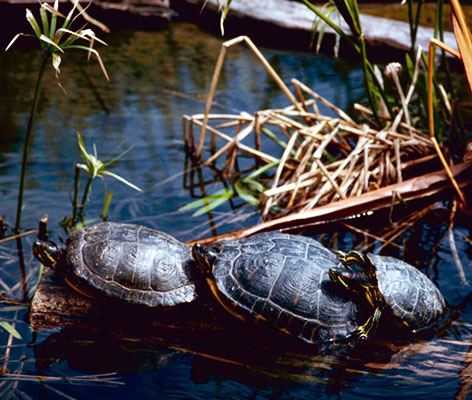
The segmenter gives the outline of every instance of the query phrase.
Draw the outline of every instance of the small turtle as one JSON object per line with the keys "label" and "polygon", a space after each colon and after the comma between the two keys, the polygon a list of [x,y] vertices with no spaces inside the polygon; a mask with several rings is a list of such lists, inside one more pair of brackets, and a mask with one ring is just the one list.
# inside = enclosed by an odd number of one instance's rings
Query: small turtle
{"label": "small turtle", "polygon": [[369,254],[365,255],[355,251],[346,253],[337,252],[341,263],[329,270],[329,275],[332,281],[352,294],[364,296],[374,309],[369,325],[377,325],[382,315],[392,315],[396,323],[414,333],[424,333],[432,331],[440,327],[449,320],[451,310],[448,304],[438,289],[430,279],[416,268],[402,261],[392,257]]}
{"label": "small turtle", "polygon": [[228,312],[245,321],[248,314],[256,319],[263,319],[285,332],[290,333],[310,343],[317,343],[354,340],[368,336],[371,326],[364,323],[369,317],[364,318],[361,306],[339,291],[329,278],[328,271],[339,263],[335,255],[315,240],[301,236],[277,233],[262,233],[241,240],[225,241],[213,246],[194,244],[193,254],[214,296]]}
{"label": "small turtle", "polygon": [[83,294],[90,295],[97,290],[109,296],[129,302],[149,306],[172,306],[180,303],[189,302],[196,298],[195,287],[192,276],[195,266],[191,253],[191,248],[167,234],[138,225],[105,222],[71,232],[65,245],[37,240],[33,245],[33,252],[43,265],[56,270],[72,288]]}

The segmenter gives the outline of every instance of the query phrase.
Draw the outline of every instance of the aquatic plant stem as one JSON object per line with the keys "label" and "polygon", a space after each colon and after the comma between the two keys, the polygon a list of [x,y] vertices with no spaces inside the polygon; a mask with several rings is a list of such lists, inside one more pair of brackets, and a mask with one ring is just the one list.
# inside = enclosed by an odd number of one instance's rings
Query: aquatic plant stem
{"label": "aquatic plant stem", "polygon": [[70,223],[71,226],[75,225],[77,217],[78,201],[79,184],[80,176],[80,168],[78,164],[76,164],[74,170],[74,195],[72,203],[73,210],[72,219]]}
{"label": "aquatic plant stem", "polygon": [[[371,106],[371,108],[374,114],[375,118],[381,127],[381,122],[379,118],[379,112],[377,102],[371,80],[368,68],[369,62],[367,58],[367,52],[364,38],[362,32],[358,39],[360,44],[360,53],[362,64],[364,83],[365,88],[367,97]],[[371,76],[375,76],[374,72]]]}
{"label": "aquatic plant stem", "polygon": [[[351,11],[353,20],[355,19],[357,25],[351,26],[352,31],[351,34],[356,36],[354,39],[349,36],[337,25],[321,11],[307,0],[302,0],[303,3],[319,18],[335,31],[338,35],[351,45],[361,58],[364,76],[364,83],[367,96],[372,109],[379,123],[377,102],[372,85],[372,82],[377,89],[378,93],[381,97],[391,116],[394,115],[390,102],[382,85],[374,70],[372,64],[368,61],[365,41],[363,37],[358,8],[355,2],[351,5],[355,7]],[[339,12],[340,11],[337,2],[336,6]],[[346,19],[346,24],[351,25]]]}
{"label": "aquatic plant stem", "polygon": [[410,35],[411,43],[410,52],[413,57],[416,49],[416,41],[418,28],[420,24],[421,7],[422,7],[423,0],[419,0],[417,6],[415,15],[413,15],[413,0],[408,0],[408,14],[410,30]]}
{"label": "aquatic plant stem", "polygon": [[[430,139],[444,168],[444,169],[459,197],[463,205],[467,207],[467,202],[465,197],[454,177],[454,176],[441,150],[436,138],[435,131],[434,115],[433,94],[433,85],[434,63],[434,44],[448,51],[448,46],[433,38],[430,40],[428,56],[428,105],[429,127]],[[460,55],[454,51],[456,57],[460,58]]]}
{"label": "aquatic plant stem", "polygon": [[85,186],[81,203],[79,213],[79,214],[82,218],[84,214],[84,209],[90,192],[91,186],[93,180],[94,179],[89,177]]}
{"label": "aquatic plant stem", "polygon": [[19,190],[17,204],[17,209],[15,227],[15,232],[19,232],[21,224],[22,207],[23,203],[24,189],[26,170],[28,158],[28,153],[31,141],[31,137],[34,123],[34,119],[36,112],[39,96],[39,92],[46,65],[49,59],[49,55],[44,54],[38,74],[32,105],[28,122],[23,151],[22,161]]}

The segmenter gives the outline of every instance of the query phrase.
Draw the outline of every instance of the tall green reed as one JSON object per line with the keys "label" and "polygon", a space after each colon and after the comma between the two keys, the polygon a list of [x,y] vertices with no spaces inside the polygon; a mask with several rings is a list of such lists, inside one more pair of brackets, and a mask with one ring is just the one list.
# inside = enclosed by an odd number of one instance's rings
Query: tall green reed
{"label": "tall green reed", "polygon": [[[21,222],[24,194],[24,190],[30,145],[39,98],[39,94],[43,79],[44,74],[48,61],[51,60],[55,72],[58,85],[64,91],[59,81],[60,67],[62,60],[61,56],[67,50],[75,49],[87,51],[89,59],[91,54],[95,54],[104,75],[108,81],[109,79],[106,69],[97,50],[93,48],[95,41],[99,42],[106,45],[106,43],[97,38],[94,32],[90,29],[81,28],[75,31],[70,29],[75,21],[84,11],[74,14],[79,2],[75,2],[70,12],[65,16],[59,12],[59,1],[55,0],[53,7],[46,3],[41,3],[40,8],[40,24],[36,19],[33,14],[28,8],[26,11],[26,19],[34,31],[34,35],[21,33],[16,34],[4,51],[8,51],[20,36],[32,36],[38,38],[42,51],[42,59],[38,73],[27,127],[24,141],[22,159],[15,225],[14,229],[17,233],[21,228]],[[58,17],[64,19],[62,24],[58,29]],[[79,40],[85,41],[87,45],[75,43]]]}

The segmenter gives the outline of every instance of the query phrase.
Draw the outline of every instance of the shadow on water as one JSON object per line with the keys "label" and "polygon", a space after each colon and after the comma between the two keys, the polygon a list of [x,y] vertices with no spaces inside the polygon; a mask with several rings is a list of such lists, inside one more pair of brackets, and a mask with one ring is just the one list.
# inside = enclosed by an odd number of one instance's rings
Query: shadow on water
{"label": "shadow on water", "polygon": [[[312,234],[329,247],[343,250],[364,247],[403,259],[423,269],[438,286],[451,304],[461,306],[456,320],[441,336],[418,342],[389,337],[339,351],[316,353],[314,347],[301,344],[285,335],[234,320],[217,308],[180,307],[165,313],[145,313],[121,305],[59,329],[62,320],[53,327],[35,329],[28,315],[29,302],[41,272],[30,251],[35,234],[27,234],[17,242],[0,240],[0,283],[3,299],[0,316],[23,336],[15,340],[5,329],[0,330],[0,368],[12,375],[0,380],[0,395],[52,398],[113,397],[117,399],[158,397],[303,398],[341,394],[344,398],[397,398],[406,396],[416,398],[463,398],[470,394],[472,311],[469,301],[471,289],[461,281],[451,249],[448,203],[439,203],[384,247],[382,241],[371,241],[365,230],[380,236],[396,229],[401,215],[376,215],[355,221],[343,221],[329,228],[321,227]],[[174,23],[163,31],[119,31],[106,37],[109,47],[101,53],[112,80],[106,84],[96,63],[85,65],[82,55],[72,54],[62,65],[61,82],[68,92],[65,98],[58,88],[50,68],[42,91],[28,170],[23,217],[25,230],[36,227],[38,219],[48,213],[51,238],[65,237],[58,223],[72,212],[70,200],[74,164],[82,160],[75,136],[79,130],[87,143],[96,143],[99,155],[105,160],[133,146],[112,170],[145,190],[137,195],[119,182],[107,181],[114,194],[109,219],[113,221],[140,223],[187,240],[249,226],[260,218],[237,200],[212,211],[210,216],[193,217],[179,208],[203,194],[200,181],[211,183],[203,188],[210,193],[222,187],[211,171],[194,171],[191,179],[183,173],[185,162],[181,115],[201,113],[221,41],[186,23]],[[15,215],[20,153],[37,67],[37,53],[30,49],[19,49],[0,55],[2,97],[0,101],[0,213],[9,224]],[[261,49],[285,80],[296,77],[344,110],[363,95],[361,70],[350,63],[301,53]],[[231,50],[216,95],[213,111],[230,113],[285,106],[286,102],[248,50],[240,47]],[[457,217],[452,234],[467,281],[472,281],[470,236],[471,217]],[[100,182],[94,184],[85,215],[88,223],[98,222],[103,202],[103,189]],[[117,371],[117,382],[73,381],[69,377]],[[38,377],[58,378],[53,381]]]}

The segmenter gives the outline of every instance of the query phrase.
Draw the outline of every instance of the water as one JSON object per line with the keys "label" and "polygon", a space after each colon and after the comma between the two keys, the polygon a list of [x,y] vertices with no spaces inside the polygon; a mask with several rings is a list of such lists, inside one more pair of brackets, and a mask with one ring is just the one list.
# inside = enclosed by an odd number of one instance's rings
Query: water
{"label": "water", "polygon": [[[228,318],[219,329],[168,330],[146,325],[134,327],[127,314],[113,324],[94,322],[84,329],[69,328],[32,332],[27,320],[27,306],[6,301],[0,310],[1,318],[14,324],[22,336],[7,352],[8,334],[0,330],[1,364],[8,372],[0,383],[0,395],[35,398],[304,398],[314,397],[373,398],[467,398],[470,391],[470,349],[472,310],[467,300],[471,288],[462,283],[451,253],[451,242],[447,229],[450,211],[440,204],[395,241],[400,247],[389,246],[381,252],[403,258],[426,271],[452,305],[462,305],[455,322],[441,337],[415,343],[391,338],[360,347],[351,353],[315,355],[311,348]],[[106,37],[109,47],[100,49],[112,82],[106,82],[95,62],[85,63],[84,54],[70,54],[65,57],[60,78],[68,96],[61,94],[50,67],[44,79],[28,167],[22,225],[26,231],[36,228],[38,219],[48,213],[51,238],[66,237],[59,221],[70,214],[74,163],[83,162],[75,133],[80,132],[90,153],[95,142],[99,157],[105,161],[132,147],[111,170],[144,189],[140,194],[110,177],[106,178],[107,189],[114,192],[108,220],[143,224],[169,233],[185,241],[246,227],[260,220],[250,207],[232,208],[227,203],[211,213],[215,220],[178,210],[193,199],[188,177],[184,176],[185,161],[181,116],[201,113],[222,40],[185,23],[172,23],[166,31],[119,31]],[[0,55],[2,96],[0,100],[0,212],[8,223],[14,223],[21,151],[39,61],[35,50],[19,49]],[[287,83],[294,76],[344,110],[363,95],[361,70],[348,62],[263,48],[263,53]],[[231,113],[286,106],[288,102],[246,46],[231,48],[217,90],[213,112]],[[32,233],[23,236],[24,269],[20,268],[15,241],[0,242],[0,283],[7,299],[22,302],[25,291],[31,294],[39,273],[39,264],[31,256]],[[470,219],[457,219],[453,235],[467,280],[472,280],[471,247],[462,237],[470,237]],[[329,246],[346,250],[365,241],[364,236],[339,226],[338,232],[315,236]],[[99,222],[103,203],[103,183],[96,179],[85,215],[87,223]],[[112,380],[93,381],[90,375],[117,372]],[[199,319],[183,310],[181,319]],[[21,275],[26,276],[27,288],[18,284]],[[207,188],[209,193],[222,187],[215,183]],[[376,215],[367,224],[375,227]],[[204,171],[206,179],[213,174]]]}

